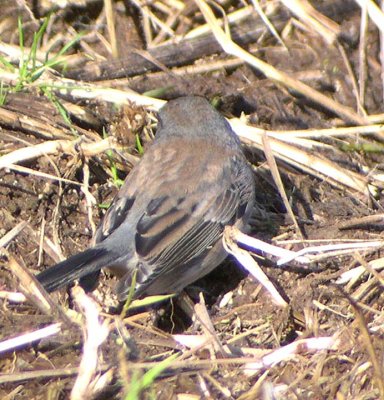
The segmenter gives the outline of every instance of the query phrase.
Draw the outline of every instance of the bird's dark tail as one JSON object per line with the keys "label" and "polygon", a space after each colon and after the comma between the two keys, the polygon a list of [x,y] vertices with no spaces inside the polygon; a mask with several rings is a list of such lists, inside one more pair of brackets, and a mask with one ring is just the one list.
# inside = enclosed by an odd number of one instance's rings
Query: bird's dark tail
{"label": "bird's dark tail", "polygon": [[110,261],[110,253],[105,249],[94,247],[74,255],[42,272],[36,276],[38,280],[48,292],[51,292],[59,289],[71,283],[77,279],[79,279],[85,276],[96,272],[108,265],[108,261]]}

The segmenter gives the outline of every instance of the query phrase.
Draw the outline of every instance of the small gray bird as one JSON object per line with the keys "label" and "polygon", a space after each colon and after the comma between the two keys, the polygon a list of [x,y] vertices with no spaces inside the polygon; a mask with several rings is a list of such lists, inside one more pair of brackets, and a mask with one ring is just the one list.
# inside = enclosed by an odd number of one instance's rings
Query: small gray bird
{"label": "small gray bird", "polygon": [[120,278],[116,288],[119,300],[125,300],[129,291],[133,272],[136,271],[136,298],[146,295],[177,293],[218,266],[227,256],[221,240],[225,226],[234,225],[244,230],[254,204],[254,180],[252,171],[243,154],[239,140],[226,120],[202,97],[189,96],[170,101],[159,111],[159,120],[156,137],[140,161],[131,171],[97,229],[94,246],[61,262],[39,274],[37,278],[48,291],[54,291],[78,279],[97,280],[100,268],[107,267]]}

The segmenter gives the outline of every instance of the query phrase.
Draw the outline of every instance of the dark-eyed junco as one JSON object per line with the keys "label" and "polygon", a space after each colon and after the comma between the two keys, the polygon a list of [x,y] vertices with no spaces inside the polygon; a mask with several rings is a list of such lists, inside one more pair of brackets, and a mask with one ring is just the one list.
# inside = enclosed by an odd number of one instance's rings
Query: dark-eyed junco
{"label": "dark-eyed junco", "polygon": [[179,292],[185,287],[211,271],[223,261],[227,255],[223,247],[221,239],[225,225],[235,225],[241,229],[245,229],[254,201],[254,181],[253,174],[243,154],[238,138],[226,120],[204,98],[189,96],[170,101],[159,111],[159,121],[155,140],[146,151],[140,162],[132,169],[97,230],[93,247],[71,257],[39,274],[37,278],[48,291],[53,291],[80,278],[97,276],[98,271],[104,267],[109,267],[113,273],[120,277],[116,290],[120,301],[127,297],[133,272],[137,270],[135,297]]}

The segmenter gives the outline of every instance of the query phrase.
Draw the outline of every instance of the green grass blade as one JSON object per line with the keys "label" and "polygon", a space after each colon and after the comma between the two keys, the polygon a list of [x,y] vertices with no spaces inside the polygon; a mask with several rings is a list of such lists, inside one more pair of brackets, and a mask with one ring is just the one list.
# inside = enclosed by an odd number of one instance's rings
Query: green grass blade
{"label": "green grass blade", "polygon": [[137,149],[139,154],[142,155],[143,155],[144,151],[143,147],[140,140],[140,136],[137,134],[135,135],[136,147]]}
{"label": "green grass blade", "polygon": [[19,63],[19,76],[21,80],[24,80],[25,74],[26,76],[27,65],[24,58],[24,34],[21,17],[19,17],[18,20],[18,25],[19,41],[19,45],[21,53],[21,55]]}
{"label": "green grass blade", "polygon": [[132,275],[131,286],[130,286],[127,298],[125,302],[122,310],[120,316],[123,319],[125,316],[131,304],[133,299],[136,286],[136,284],[137,270],[135,270]]}
{"label": "green grass blade", "polygon": [[124,400],[138,400],[141,398],[140,395],[142,391],[148,388],[153,384],[155,380],[164,370],[168,368],[177,357],[177,354],[174,354],[162,361],[149,370],[139,379],[132,380],[131,385],[129,392],[125,395]]}
{"label": "green grass blade", "polygon": [[134,300],[129,306],[129,310],[135,309],[136,308],[149,306],[157,303],[162,302],[175,296],[175,294],[169,294],[165,295],[160,295],[148,296],[142,299]]}
{"label": "green grass blade", "polygon": [[32,61],[32,64],[31,69],[32,73],[36,70],[37,52],[37,50],[41,43],[44,34],[48,25],[50,17],[50,14],[49,16],[45,18],[43,23],[37,32],[34,33],[34,36],[28,60],[29,62]]}

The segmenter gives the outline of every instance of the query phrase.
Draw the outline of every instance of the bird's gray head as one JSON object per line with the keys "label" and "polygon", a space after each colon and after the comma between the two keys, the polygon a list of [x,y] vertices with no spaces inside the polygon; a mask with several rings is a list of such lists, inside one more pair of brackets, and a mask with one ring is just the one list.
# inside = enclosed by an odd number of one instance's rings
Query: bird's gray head
{"label": "bird's gray head", "polygon": [[172,136],[180,136],[192,138],[195,137],[203,137],[229,144],[238,145],[240,144],[239,140],[224,117],[210,105],[206,99],[196,96],[185,96],[170,101],[159,110],[159,121],[156,138],[168,138]]}

